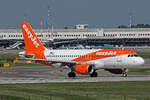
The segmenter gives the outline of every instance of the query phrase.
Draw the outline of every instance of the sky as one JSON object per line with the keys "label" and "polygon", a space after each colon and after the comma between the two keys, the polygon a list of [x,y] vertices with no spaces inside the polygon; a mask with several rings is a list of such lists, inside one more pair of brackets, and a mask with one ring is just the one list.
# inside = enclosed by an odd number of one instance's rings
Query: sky
{"label": "sky", "polygon": [[131,12],[132,14],[132,23],[135,24],[150,24],[150,0],[0,0],[0,28],[15,28],[20,27],[20,22],[24,21],[24,16],[26,16],[26,21],[27,21],[31,24],[33,28],[40,28],[40,22],[41,16],[42,16],[44,20],[44,27],[48,26],[47,25],[48,13],[48,6],[50,6],[50,26],[54,28],[63,28],[66,26],[70,27],[74,27],[77,24],[89,24],[90,29],[91,28],[109,28],[116,27],[120,25],[129,25],[129,16]]}

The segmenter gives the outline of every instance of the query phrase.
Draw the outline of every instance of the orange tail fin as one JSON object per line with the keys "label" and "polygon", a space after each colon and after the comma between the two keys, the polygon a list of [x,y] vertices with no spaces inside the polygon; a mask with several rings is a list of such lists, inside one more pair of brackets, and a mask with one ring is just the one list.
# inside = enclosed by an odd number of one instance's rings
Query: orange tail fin
{"label": "orange tail fin", "polygon": [[45,49],[45,48],[40,41],[30,26],[27,22],[22,22],[21,25],[22,31],[24,38],[24,40],[26,51],[44,51]]}

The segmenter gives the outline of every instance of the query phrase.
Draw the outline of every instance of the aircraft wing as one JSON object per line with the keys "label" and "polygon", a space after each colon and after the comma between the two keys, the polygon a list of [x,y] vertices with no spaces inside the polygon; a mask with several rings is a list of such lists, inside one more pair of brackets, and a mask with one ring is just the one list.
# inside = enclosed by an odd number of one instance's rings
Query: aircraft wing
{"label": "aircraft wing", "polygon": [[52,62],[62,63],[73,64],[94,64],[94,62],[83,62],[69,61],[65,61],[61,60],[63,61],[58,60],[54,60],[42,59],[34,59],[28,58],[24,60],[38,61]]}

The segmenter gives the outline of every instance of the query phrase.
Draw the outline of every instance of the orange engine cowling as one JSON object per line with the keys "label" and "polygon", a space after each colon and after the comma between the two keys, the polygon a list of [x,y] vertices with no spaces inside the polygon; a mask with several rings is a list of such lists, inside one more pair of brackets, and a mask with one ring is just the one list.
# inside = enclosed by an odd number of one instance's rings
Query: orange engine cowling
{"label": "orange engine cowling", "polygon": [[118,68],[114,68],[116,69],[105,69],[105,70],[110,72],[114,74],[122,74],[123,72],[123,70]]}
{"label": "orange engine cowling", "polygon": [[92,65],[86,64],[77,64],[74,68],[75,71],[79,74],[86,75],[91,74],[94,70]]}

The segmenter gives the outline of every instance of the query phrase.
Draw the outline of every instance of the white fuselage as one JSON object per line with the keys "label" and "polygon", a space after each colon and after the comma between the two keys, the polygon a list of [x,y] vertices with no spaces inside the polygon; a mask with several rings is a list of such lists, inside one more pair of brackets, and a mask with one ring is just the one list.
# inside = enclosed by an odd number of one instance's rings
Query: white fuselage
{"label": "white fuselage", "polygon": [[105,55],[103,52],[103,55],[90,55],[85,57],[84,59],[84,56],[82,60],[82,58],[82,56],[89,54],[93,52],[95,52],[101,49],[88,49],[90,50],[84,49],[78,49],[80,50],[76,49],[70,50],[69,49],[63,50],[48,50],[48,49],[44,51],[44,56],[45,54],[46,59],[54,61],[74,61],[74,58],[75,59],[79,58],[80,57],[81,59],[78,59],[80,60],[75,60],[75,61],[80,62],[80,61],[81,60],[82,63],[83,62],[92,62],[101,66],[98,66],[94,69],[105,68],[120,68],[135,67],[135,66],[137,67],[143,64],[144,64],[144,62],[143,58],[139,57],[140,56],[135,56],[131,54],[133,56],[129,56],[129,54],[121,55],[116,55],[110,54],[111,55],[112,55],[114,56],[104,58],[96,59],[93,60],[92,57],[94,58],[96,56],[107,56],[109,54]]}

